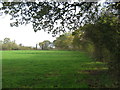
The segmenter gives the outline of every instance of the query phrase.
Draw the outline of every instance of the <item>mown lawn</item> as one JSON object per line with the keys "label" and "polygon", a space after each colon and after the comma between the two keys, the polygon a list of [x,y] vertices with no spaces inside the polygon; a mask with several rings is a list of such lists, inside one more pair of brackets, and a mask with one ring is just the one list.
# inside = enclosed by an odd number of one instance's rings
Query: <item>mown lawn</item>
{"label": "mown lawn", "polygon": [[25,51],[3,51],[2,54],[2,73],[3,77],[2,82],[3,88],[81,88],[100,87],[113,87],[111,86],[112,81],[111,81],[107,72],[107,67],[105,63],[97,62],[96,62],[92,59],[88,57],[86,53],[77,51],[42,51],[36,50],[38,51],[32,50],[29,50]]}

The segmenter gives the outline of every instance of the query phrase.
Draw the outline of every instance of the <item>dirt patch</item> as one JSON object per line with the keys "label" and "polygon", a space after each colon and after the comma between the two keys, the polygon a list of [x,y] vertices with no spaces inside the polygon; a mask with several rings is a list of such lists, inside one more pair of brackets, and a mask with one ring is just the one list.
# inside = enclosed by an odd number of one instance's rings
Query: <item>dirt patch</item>
{"label": "dirt patch", "polygon": [[103,85],[99,77],[102,75],[107,75],[105,74],[109,71],[105,70],[83,70],[79,71],[79,73],[84,74],[89,74],[88,78],[84,80],[86,81],[84,82],[88,82],[87,83],[90,88],[104,88],[106,86],[104,85]]}
{"label": "dirt patch", "polygon": [[47,77],[52,77],[61,75],[57,72],[50,72],[45,75]]}
{"label": "dirt patch", "polygon": [[108,72],[105,70],[82,70],[78,71],[78,73],[85,74],[97,75],[102,74]]}

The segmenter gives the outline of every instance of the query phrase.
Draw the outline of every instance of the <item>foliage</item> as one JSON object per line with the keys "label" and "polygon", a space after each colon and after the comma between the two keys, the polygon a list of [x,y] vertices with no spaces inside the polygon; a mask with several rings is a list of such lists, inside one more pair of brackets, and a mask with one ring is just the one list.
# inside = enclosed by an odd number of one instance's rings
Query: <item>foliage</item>
{"label": "foliage", "polygon": [[50,44],[52,43],[48,40],[44,40],[44,41],[39,43],[39,47],[40,46],[42,50],[46,50],[50,49]]}
{"label": "foliage", "polygon": [[[119,58],[120,52],[120,25],[118,21],[117,23],[117,19],[114,15],[110,14],[111,15],[102,15],[95,23],[87,24],[81,27],[77,30],[72,33],[73,37],[75,37],[71,41],[74,48],[76,47],[80,49],[80,50],[82,49],[90,53],[96,60],[97,61],[108,62],[109,69],[111,74],[115,75],[117,84],[119,85],[119,79],[120,63]],[[68,44],[64,42],[67,40],[67,39],[64,34],[57,38],[56,42],[55,40],[56,45],[57,45],[61,48],[65,47],[67,49]],[[67,42],[69,43],[69,39]]]}
{"label": "foliage", "polygon": [[67,33],[63,34],[56,38],[57,39],[53,42],[56,48],[59,49],[68,50],[72,50],[73,48],[72,41],[73,43],[73,37],[71,33]]}
{"label": "foliage", "polygon": [[[13,23],[11,23],[11,26],[18,26],[24,24],[32,23],[34,31],[35,31],[43,29],[46,31],[51,32],[55,35],[56,34],[59,32],[64,32],[67,30],[64,28],[68,28],[70,30],[74,30],[80,26],[81,24],[91,22],[93,21],[91,20],[97,18],[98,14],[98,7],[99,7],[98,3],[94,2],[59,2],[38,2],[40,3],[34,2],[2,2],[3,6],[4,7],[0,8],[1,12],[8,14],[12,16],[11,20],[13,20]],[[56,26],[58,27],[55,27]]]}
{"label": "foliage", "polygon": [[0,51],[1,50],[32,50],[32,48],[31,47],[27,47],[20,45],[22,44],[18,45],[14,42],[16,41],[11,41],[10,38],[6,38],[2,41],[1,42],[0,46],[1,45]]}
{"label": "foliage", "polygon": [[[94,48],[94,55],[97,60],[102,61],[105,59],[103,54],[107,52],[110,57],[110,59],[108,63],[109,67],[109,69],[112,73],[116,75],[117,84],[120,80],[119,78],[120,74],[120,56],[119,58],[120,52],[120,26],[119,22],[120,18],[120,14],[118,20],[113,16],[114,12],[118,9],[118,12],[120,12],[120,6],[119,2],[115,3],[113,3],[107,6],[104,11],[100,9],[98,4],[97,3],[87,2],[76,2],[72,3],[66,2],[38,2],[40,3],[32,2],[25,2],[27,3],[19,2],[2,2],[3,6],[1,9],[4,13],[9,14],[13,17],[11,18],[17,20],[10,25],[13,26],[17,26],[21,24],[27,24],[31,22],[35,31],[43,29],[46,31],[51,32],[54,34],[58,34],[57,33],[62,31],[63,32],[65,31],[65,27],[69,29],[70,30],[76,29],[81,26],[83,27],[79,28],[85,32],[82,37],[78,35],[80,34],[75,35],[73,45],[78,41],[77,47],[79,47],[79,43],[81,44],[82,48],[88,46],[93,46]],[[70,41],[69,46],[64,39],[66,39],[66,36],[62,35],[61,35],[55,43],[56,43],[56,46],[64,49],[69,47],[71,43]],[[79,38],[83,40],[79,42]]]}
{"label": "foliage", "polygon": [[[115,16],[111,15],[103,15],[105,16],[101,16],[97,22],[93,24],[87,24],[81,28],[84,33],[83,38],[87,40],[88,41],[89,41],[93,42],[94,48],[94,54],[95,58],[99,61],[107,61],[108,63],[110,72],[116,76],[117,83],[119,83],[119,79],[117,78],[119,78],[120,64],[119,58],[120,52],[119,53],[120,49],[120,25],[117,21],[117,18]],[[108,58],[105,57],[108,56]],[[105,60],[108,59],[110,60]]]}

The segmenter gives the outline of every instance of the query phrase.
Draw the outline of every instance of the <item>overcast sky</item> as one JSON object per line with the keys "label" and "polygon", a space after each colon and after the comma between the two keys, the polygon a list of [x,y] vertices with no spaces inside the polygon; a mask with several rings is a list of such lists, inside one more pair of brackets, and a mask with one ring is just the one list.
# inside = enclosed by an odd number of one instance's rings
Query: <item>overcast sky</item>
{"label": "overcast sky", "polygon": [[10,23],[11,21],[9,20],[9,16],[3,16],[1,17],[0,18],[0,40],[2,40],[7,37],[11,39],[12,40],[16,40],[17,45],[18,44],[22,43],[22,45],[27,46],[34,46],[35,48],[36,43],[37,43],[41,42],[45,40],[49,40],[52,41],[56,39],[55,37],[52,37],[52,35],[47,33],[48,32],[44,32],[43,30],[36,32],[34,32],[33,28],[32,30],[32,25],[29,25],[31,24],[24,26],[26,25],[23,25],[19,27],[10,27]]}

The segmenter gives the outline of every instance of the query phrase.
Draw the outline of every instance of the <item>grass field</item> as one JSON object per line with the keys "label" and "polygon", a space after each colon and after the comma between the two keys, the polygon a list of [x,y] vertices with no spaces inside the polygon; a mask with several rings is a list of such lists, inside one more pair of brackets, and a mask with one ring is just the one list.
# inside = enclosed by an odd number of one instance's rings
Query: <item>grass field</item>
{"label": "grass field", "polygon": [[105,63],[97,62],[87,56],[84,52],[74,51],[42,51],[36,50],[38,51],[30,50],[32,51],[27,50],[29,51],[3,51],[2,54],[3,62],[2,60],[3,69],[2,73],[3,77],[2,82],[3,88],[80,88],[99,87],[111,87],[111,82],[109,77],[107,73],[106,74],[107,68],[107,67]]}

